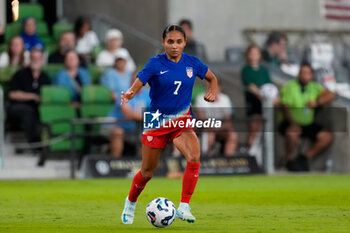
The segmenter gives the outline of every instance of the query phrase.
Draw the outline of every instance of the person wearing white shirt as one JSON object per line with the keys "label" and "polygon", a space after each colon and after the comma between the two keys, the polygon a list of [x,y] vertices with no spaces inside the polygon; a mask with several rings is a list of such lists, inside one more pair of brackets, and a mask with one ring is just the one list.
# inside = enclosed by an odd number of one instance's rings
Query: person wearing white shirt
{"label": "person wearing white shirt", "polygon": [[119,54],[124,54],[122,55],[126,57],[127,64],[126,65],[126,70],[133,72],[136,70],[136,66],[130,54],[126,48],[122,48],[123,39],[123,35],[121,31],[117,29],[110,29],[107,33],[105,38],[106,42],[107,49],[104,50],[100,52],[96,60],[96,64],[99,66],[109,67],[113,66],[115,59],[116,55]]}
{"label": "person wearing white shirt", "polygon": [[89,19],[84,17],[80,17],[75,21],[74,31],[76,35],[77,39],[76,51],[77,51],[79,55],[83,56],[86,60],[87,61],[91,61],[91,55],[93,51],[94,48],[100,44],[97,36],[95,32],[91,30],[91,24]]}
{"label": "person wearing white shirt", "polygon": [[[195,108],[196,115],[199,119],[203,119],[214,118],[218,120],[222,120],[222,125],[221,129],[211,129],[210,133],[205,132],[203,135],[202,140],[207,140],[207,144],[208,146],[207,151],[203,151],[209,156],[214,156],[216,152],[215,151],[215,142],[219,141],[223,143],[223,147],[222,149],[224,156],[228,157],[233,156],[236,150],[237,144],[237,134],[234,130],[233,125],[231,121],[233,113],[233,107],[230,98],[225,94],[221,92],[222,87],[220,81],[218,81],[218,91],[217,98],[215,102],[208,102],[204,100],[205,93],[199,94],[196,99],[195,104],[196,110]],[[219,130],[224,130],[224,132],[220,132]]]}

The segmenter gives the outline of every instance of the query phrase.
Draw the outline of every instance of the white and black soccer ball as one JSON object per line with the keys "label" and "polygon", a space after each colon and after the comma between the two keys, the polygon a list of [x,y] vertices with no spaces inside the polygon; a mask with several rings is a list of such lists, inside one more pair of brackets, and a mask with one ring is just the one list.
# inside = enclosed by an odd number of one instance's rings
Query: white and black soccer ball
{"label": "white and black soccer ball", "polygon": [[146,215],[148,220],[153,226],[163,228],[171,225],[175,219],[176,213],[176,209],[174,204],[169,199],[162,197],[158,197],[150,202],[147,207],[146,210]]}

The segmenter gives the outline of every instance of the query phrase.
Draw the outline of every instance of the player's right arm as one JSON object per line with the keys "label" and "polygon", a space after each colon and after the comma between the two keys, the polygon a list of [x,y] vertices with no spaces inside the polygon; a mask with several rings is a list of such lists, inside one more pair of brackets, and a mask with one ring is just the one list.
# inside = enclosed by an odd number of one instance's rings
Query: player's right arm
{"label": "player's right arm", "polygon": [[139,78],[136,78],[136,79],[131,87],[125,92],[122,91],[121,94],[121,104],[125,104],[127,103],[140,91],[144,84],[142,82]]}

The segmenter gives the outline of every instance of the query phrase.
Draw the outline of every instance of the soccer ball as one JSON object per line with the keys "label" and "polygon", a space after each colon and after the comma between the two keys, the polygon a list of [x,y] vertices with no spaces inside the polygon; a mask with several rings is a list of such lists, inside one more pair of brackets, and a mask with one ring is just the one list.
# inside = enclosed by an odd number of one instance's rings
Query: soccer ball
{"label": "soccer ball", "polygon": [[278,97],[279,92],[277,87],[273,84],[267,83],[269,84],[263,84],[265,85],[261,86],[260,91],[262,96],[267,99],[274,99]]}
{"label": "soccer ball", "polygon": [[172,224],[175,219],[176,211],[175,205],[169,199],[162,197],[158,197],[150,202],[147,207],[146,210],[146,216],[148,220],[153,226],[163,228],[168,226]]}

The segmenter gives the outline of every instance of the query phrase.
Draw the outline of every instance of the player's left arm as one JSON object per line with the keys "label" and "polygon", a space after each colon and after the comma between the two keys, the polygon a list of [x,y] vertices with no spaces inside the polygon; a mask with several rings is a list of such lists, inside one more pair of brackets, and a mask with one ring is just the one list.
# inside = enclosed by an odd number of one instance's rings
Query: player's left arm
{"label": "player's left arm", "polygon": [[205,78],[209,83],[209,88],[208,88],[206,93],[204,97],[205,100],[209,102],[214,102],[216,100],[217,96],[217,92],[218,88],[217,79],[215,75],[214,75],[210,69],[208,69],[207,74],[206,72]]}

